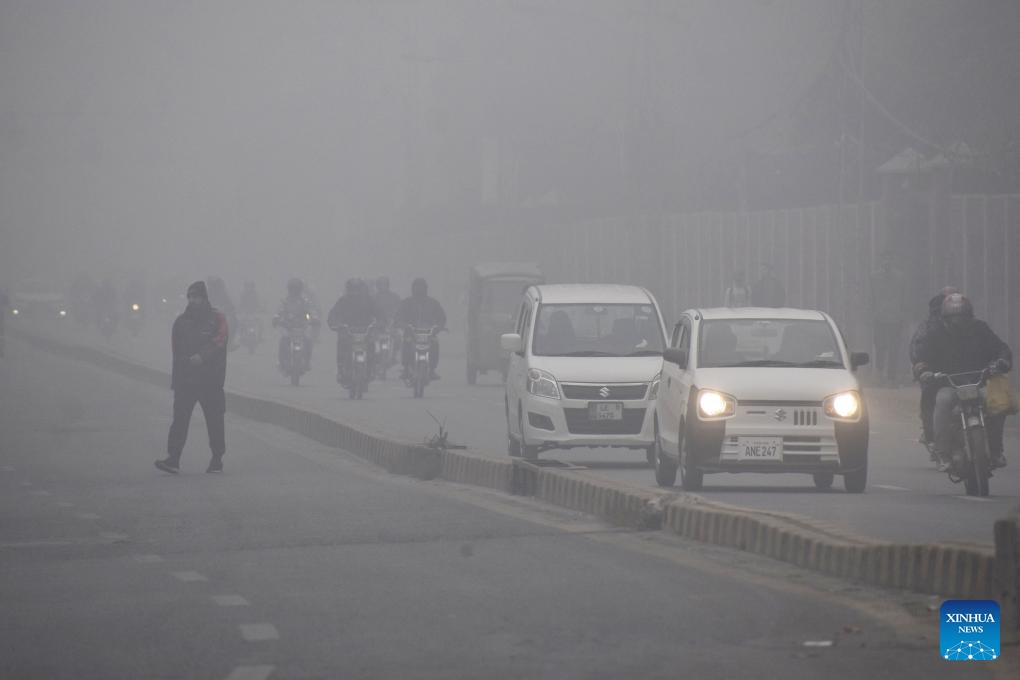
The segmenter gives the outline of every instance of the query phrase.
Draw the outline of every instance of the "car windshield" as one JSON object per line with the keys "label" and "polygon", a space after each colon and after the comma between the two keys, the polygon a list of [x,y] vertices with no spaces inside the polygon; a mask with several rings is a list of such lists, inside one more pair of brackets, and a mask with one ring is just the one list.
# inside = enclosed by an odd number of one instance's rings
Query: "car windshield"
{"label": "car windshield", "polygon": [[535,326],[533,345],[533,354],[541,356],[605,356],[612,357],[635,356],[660,356],[663,348],[663,331],[654,306],[650,304],[547,304],[540,307]]}
{"label": "car windshield", "polygon": [[845,368],[838,343],[830,325],[823,320],[756,319],[726,319],[722,320],[707,320],[701,324],[698,357],[698,367],[791,367],[814,368]]}

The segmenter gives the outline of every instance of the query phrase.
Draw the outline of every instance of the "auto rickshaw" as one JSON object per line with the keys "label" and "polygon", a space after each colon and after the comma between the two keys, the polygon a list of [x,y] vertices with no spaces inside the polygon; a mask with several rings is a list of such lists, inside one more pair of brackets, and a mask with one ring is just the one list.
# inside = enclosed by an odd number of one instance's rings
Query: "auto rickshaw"
{"label": "auto rickshaw", "polygon": [[469,280],[466,343],[466,376],[468,385],[475,385],[478,373],[500,371],[505,382],[509,356],[501,347],[501,335],[513,331],[516,312],[520,306],[523,292],[530,285],[544,283],[545,279],[538,264],[525,262],[492,262],[475,264],[471,269]]}

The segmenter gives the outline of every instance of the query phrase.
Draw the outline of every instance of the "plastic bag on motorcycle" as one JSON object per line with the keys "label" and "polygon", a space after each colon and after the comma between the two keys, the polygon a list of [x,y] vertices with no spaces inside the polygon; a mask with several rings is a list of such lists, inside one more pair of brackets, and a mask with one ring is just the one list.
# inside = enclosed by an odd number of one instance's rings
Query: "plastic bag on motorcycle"
{"label": "plastic bag on motorcycle", "polygon": [[991,415],[1017,415],[1020,411],[1020,402],[1014,389],[1005,375],[1000,374],[989,377],[986,386],[986,412]]}

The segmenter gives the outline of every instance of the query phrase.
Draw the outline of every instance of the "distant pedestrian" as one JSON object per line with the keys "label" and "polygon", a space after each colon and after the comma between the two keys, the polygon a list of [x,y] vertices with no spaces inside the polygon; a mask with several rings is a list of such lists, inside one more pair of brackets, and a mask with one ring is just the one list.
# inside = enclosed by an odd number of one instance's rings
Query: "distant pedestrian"
{"label": "distant pedestrian", "polygon": [[752,304],[757,307],[771,307],[776,308],[785,306],[786,291],[781,281],[776,277],[771,263],[761,263],[760,278],[752,287]]}
{"label": "distant pedestrian", "polygon": [[745,274],[741,269],[734,274],[733,279],[729,286],[726,290],[724,296],[724,306],[731,308],[747,307],[751,306],[751,301],[752,297],[750,288],[747,284]]}
{"label": "distant pedestrian", "polygon": [[210,305],[205,282],[197,281],[187,288],[188,303],[185,310],[175,321],[172,328],[172,370],[171,387],[174,393],[173,418],[168,437],[167,458],[155,461],[156,468],[166,472],[178,473],[180,459],[187,437],[191,416],[196,402],[201,404],[207,427],[212,456],[206,472],[223,472],[222,458],[225,452],[225,395],[226,351],[229,331],[225,315]]}
{"label": "distant pedestrian", "polygon": [[880,258],[878,268],[870,275],[870,294],[869,298],[875,351],[875,367],[878,383],[895,387],[900,377],[898,370],[899,358],[902,352],[901,341],[904,319],[909,315],[906,306],[906,279],[894,265],[894,254],[885,251]]}

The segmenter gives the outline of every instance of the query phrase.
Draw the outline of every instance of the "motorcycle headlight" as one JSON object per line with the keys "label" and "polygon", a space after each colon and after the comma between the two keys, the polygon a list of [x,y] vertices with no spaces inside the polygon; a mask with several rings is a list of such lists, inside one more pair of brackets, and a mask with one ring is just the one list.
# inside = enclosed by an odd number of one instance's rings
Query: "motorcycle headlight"
{"label": "motorcycle headlight", "polygon": [[861,403],[859,394],[854,391],[848,391],[827,397],[823,402],[823,408],[826,415],[839,420],[856,421],[860,419],[861,411]]}
{"label": "motorcycle headlight", "polygon": [[140,310],[140,305],[137,303],[133,303],[131,306],[132,311],[136,312]]}
{"label": "motorcycle headlight", "polygon": [[20,314],[19,309],[15,308],[13,308],[12,311],[12,315],[16,316]]}
{"label": "motorcycle headlight", "polygon": [[310,313],[306,313],[305,316],[306,320],[311,320],[311,316]]}
{"label": "motorcycle headlight", "polygon": [[58,313],[61,318],[62,316],[62,318],[67,316],[67,311],[63,309],[60,309]]}
{"label": "motorcycle headlight", "polygon": [[652,381],[649,389],[647,399],[652,400],[657,399],[661,378],[661,372],[655,376]]}
{"label": "motorcycle headlight", "polygon": [[529,369],[527,376],[527,386],[529,393],[538,396],[556,399],[560,399],[560,391],[557,383],[555,379],[550,373],[536,369]]}
{"label": "motorcycle headlight", "polygon": [[706,418],[723,418],[731,416],[735,414],[736,401],[734,397],[714,390],[700,390],[697,397],[698,413],[699,417]]}

